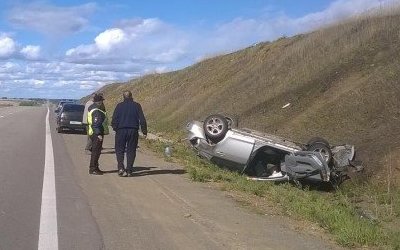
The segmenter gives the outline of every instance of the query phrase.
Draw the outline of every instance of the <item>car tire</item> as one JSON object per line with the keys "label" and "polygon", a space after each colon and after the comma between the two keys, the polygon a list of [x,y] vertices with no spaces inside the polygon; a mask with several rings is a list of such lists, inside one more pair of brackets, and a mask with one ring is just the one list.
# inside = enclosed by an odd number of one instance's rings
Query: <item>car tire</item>
{"label": "car tire", "polygon": [[216,114],[217,115],[211,115],[209,116],[204,120],[203,127],[206,137],[213,142],[216,143],[222,140],[226,134],[229,128],[227,119],[224,116]]}
{"label": "car tire", "polygon": [[329,144],[327,140],[324,139],[319,137],[314,137],[308,141],[306,149],[307,151],[311,151],[320,153],[321,155],[325,160],[328,165],[331,163],[332,159],[332,152]]}
{"label": "car tire", "polygon": [[63,131],[61,127],[56,127],[56,129],[57,133],[61,133]]}

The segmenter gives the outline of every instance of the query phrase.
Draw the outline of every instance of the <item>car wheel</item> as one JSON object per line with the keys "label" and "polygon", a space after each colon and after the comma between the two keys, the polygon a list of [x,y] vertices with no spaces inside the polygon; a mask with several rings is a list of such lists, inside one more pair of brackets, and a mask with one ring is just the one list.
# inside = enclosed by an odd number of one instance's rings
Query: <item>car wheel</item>
{"label": "car wheel", "polygon": [[216,143],[223,139],[228,130],[228,124],[227,120],[224,116],[220,115],[209,115],[205,120],[203,124],[203,129],[204,127],[205,134],[212,142]]}
{"label": "car wheel", "polygon": [[307,144],[307,151],[311,151],[320,153],[323,158],[327,163],[329,165],[332,159],[332,151],[331,151],[329,143],[324,139],[322,138],[316,137],[309,140],[309,142]]}

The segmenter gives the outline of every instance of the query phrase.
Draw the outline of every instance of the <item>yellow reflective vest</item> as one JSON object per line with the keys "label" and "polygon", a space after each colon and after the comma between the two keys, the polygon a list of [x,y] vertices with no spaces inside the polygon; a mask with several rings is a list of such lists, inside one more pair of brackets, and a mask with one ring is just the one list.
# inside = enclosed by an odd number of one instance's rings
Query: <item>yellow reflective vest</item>
{"label": "yellow reflective vest", "polygon": [[108,121],[107,113],[101,109],[95,108],[88,112],[88,125],[89,123],[88,130],[89,128],[88,133],[89,135],[93,135],[93,130],[92,126],[93,122],[93,117],[92,115],[94,111],[99,111],[103,113],[105,117],[105,118],[102,124],[104,133],[104,135],[108,135],[109,134]]}

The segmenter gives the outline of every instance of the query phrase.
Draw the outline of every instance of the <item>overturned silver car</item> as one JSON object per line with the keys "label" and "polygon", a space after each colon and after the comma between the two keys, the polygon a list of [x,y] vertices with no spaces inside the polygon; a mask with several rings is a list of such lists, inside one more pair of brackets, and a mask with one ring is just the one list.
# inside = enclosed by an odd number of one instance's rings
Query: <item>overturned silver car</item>
{"label": "overturned silver car", "polygon": [[197,121],[193,121],[188,123],[186,128],[188,132],[188,139],[193,148],[197,151],[199,156],[203,157],[216,164],[224,166],[238,171],[249,176],[249,178],[256,180],[275,181],[291,180],[297,182],[301,180],[314,180],[326,182],[330,182],[333,186],[337,186],[345,177],[350,166],[357,171],[363,169],[359,162],[353,161],[355,154],[354,145],[347,145],[330,146],[326,140],[316,137],[311,139],[305,144],[298,143],[273,135],[263,133],[249,129],[241,129],[233,128],[233,119],[220,115],[210,115],[203,122]]}

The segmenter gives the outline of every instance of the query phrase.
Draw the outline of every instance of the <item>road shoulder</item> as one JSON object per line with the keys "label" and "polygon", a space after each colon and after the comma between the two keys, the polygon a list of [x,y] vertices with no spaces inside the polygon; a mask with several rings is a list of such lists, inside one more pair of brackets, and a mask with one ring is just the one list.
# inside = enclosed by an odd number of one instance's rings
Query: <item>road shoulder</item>
{"label": "road shoulder", "polygon": [[74,171],[79,183],[87,197],[103,237],[106,249],[209,249],[331,249],[336,247],[316,237],[299,233],[289,228],[276,217],[261,215],[243,207],[224,193],[216,189],[213,185],[191,182],[184,173],[182,166],[167,162],[143,148],[139,148],[136,164],[136,176],[131,178],[119,178],[115,172],[116,162],[113,147],[113,136],[106,136],[104,150],[100,160],[100,168],[108,173],[102,176],[88,176],[88,168],[89,156],[84,154],[84,148],[86,137],[81,135],[63,135],[66,146],[73,162]]}

